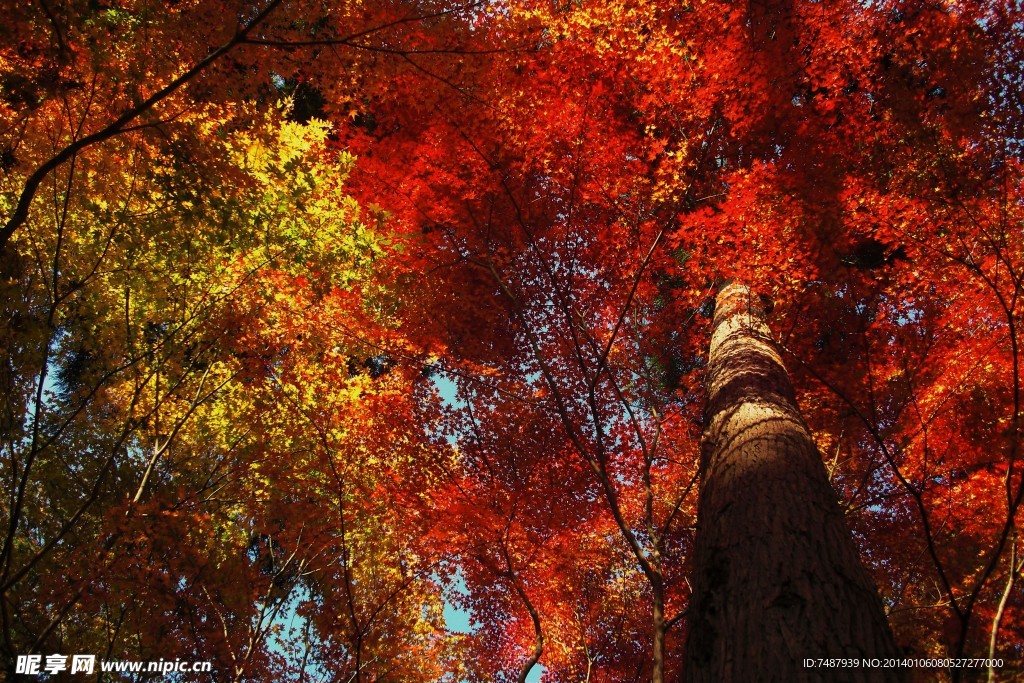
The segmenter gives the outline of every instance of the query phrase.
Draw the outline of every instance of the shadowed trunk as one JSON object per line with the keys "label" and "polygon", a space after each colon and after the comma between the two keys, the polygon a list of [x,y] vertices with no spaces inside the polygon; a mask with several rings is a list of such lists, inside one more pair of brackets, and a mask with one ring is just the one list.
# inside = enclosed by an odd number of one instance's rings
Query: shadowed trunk
{"label": "shadowed trunk", "polygon": [[652,582],[653,602],[653,633],[652,656],[652,683],[664,683],[665,677],[664,656],[666,629],[666,624],[664,614],[664,588],[659,574],[658,581]]}
{"label": "shadowed trunk", "polygon": [[791,383],[766,325],[761,304],[742,284],[729,284],[717,296],[708,375],[709,394],[701,464],[703,474],[694,562],[693,592],[684,676],[686,683],[791,683],[804,681],[855,682],[904,680],[900,671],[878,668],[806,668],[804,658],[882,658],[899,656],[877,593],[860,561],[818,451],[798,411]]}

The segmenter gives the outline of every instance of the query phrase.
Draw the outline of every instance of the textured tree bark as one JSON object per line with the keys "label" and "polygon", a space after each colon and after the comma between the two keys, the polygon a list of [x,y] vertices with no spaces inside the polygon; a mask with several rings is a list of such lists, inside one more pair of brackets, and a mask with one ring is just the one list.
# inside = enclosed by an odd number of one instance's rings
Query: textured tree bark
{"label": "textured tree bark", "polygon": [[798,411],[791,382],[764,319],[763,306],[741,283],[724,286],[717,298],[708,374],[709,395],[702,449],[702,473],[688,637],[683,678],[688,683],[762,683],[903,681],[902,672],[881,668],[815,668],[805,666],[805,658],[895,658],[899,654],[873,583],[861,564],[818,451]]}
{"label": "textured tree bark", "polygon": [[665,677],[664,656],[666,629],[664,613],[664,588],[659,574],[657,581],[652,582],[653,602],[652,629],[653,633],[652,654],[652,683],[664,683]]}

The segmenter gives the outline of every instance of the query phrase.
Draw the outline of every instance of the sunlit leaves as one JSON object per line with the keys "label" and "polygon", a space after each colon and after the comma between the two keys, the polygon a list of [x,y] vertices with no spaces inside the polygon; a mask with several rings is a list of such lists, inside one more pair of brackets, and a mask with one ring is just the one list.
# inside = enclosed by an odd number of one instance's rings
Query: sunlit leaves
{"label": "sunlit leaves", "polygon": [[[8,498],[0,572],[7,648],[76,647],[165,658],[199,651],[232,677],[342,680],[516,679],[537,643],[536,611],[549,680],[624,681],[649,672],[656,594],[670,620],[686,610],[702,420],[704,352],[715,284],[741,278],[766,296],[809,424],[902,640],[926,654],[985,653],[1009,567],[1024,476],[1020,462],[1021,128],[1019,7],[996,2],[904,3],[281,3],[238,44],[231,44],[258,8],[199,0],[169,4],[68,2],[13,4],[0,34],[0,214],[11,215],[30,173],[228,44],[232,47],[162,100],[48,171],[0,263],[0,449]],[[1020,649],[1020,593],[1010,591],[997,644]],[[444,631],[444,599],[471,611],[480,628],[465,637]],[[677,675],[685,619],[667,630],[669,675]]]}

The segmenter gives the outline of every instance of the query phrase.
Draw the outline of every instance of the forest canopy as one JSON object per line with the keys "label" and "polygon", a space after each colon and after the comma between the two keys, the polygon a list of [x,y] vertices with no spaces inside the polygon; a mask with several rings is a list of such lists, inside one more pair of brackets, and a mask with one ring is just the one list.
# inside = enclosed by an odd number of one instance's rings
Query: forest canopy
{"label": "forest canopy", "polygon": [[[1015,524],[1024,498],[1022,361],[1024,289],[1024,6],[1017,0],[756,1],[326,0],[2,0],[0,7],[0,658],[11,681],[30,656],[92,655],[103,661],[210,661],[208,680],[367,683],[434,681],[1012,681],[1024,674],[1024,554]],[[896,658],[913,666],[814,668],[826,659]]]}

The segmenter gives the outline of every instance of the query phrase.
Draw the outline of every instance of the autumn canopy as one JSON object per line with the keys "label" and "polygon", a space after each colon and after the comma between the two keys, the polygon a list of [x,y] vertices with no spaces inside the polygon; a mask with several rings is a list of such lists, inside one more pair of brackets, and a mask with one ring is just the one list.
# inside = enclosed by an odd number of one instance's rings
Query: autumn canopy
{"label": "autumn canopy", "polygon": [[[1024,553],[1016,526],[1024,496],[1024,6],[1019,1],[611,0],[0,0],[0,660],[10,681],[27,655],[84,655],[110,660],[210,661],[209,680],[322,682],[1013,681],[1024,672]],[[813,667],[826,658],[913,659],[911,668]]]}

